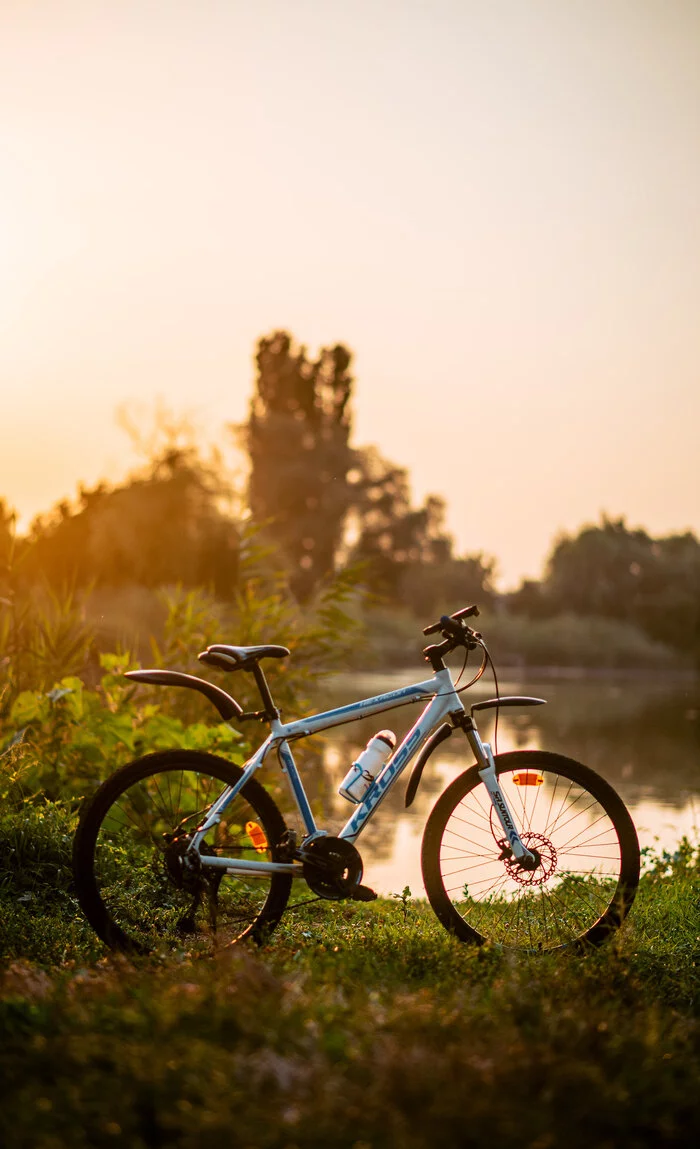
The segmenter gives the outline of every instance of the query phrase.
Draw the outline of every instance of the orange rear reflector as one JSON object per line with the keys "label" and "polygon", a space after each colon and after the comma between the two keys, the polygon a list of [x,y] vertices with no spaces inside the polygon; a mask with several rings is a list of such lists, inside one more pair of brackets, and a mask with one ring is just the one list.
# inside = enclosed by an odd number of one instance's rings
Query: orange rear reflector
{"label": "orange rear reflector", "polygon": [[544,781],[542,773],[535,771],[522,770],[513,773],[513,780],[516,785],[523,786],[540,786]]}
{"label": "orange rear reflector", "polygon": [[257,852],[262,853],[266,852],[268,848],[268,842],[264,831],[260,825],[253,821],[248,821],[245,826],[246,832],[249,836]]}

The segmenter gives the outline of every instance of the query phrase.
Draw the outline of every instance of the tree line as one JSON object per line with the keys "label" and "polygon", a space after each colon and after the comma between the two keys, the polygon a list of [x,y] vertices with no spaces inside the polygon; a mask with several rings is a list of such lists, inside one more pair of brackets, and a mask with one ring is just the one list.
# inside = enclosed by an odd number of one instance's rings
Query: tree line
{"label": "tree line", "polygon": [[575,535],[562,535],[554,543],[541,581],[525,580],[509,600],[510,608],[531,618],[548,618],[567,612],[581,616],[607,618],[632,623],[652,639],[663,642],[700,662],[700,543],[691,531],[654,539],[644,529],[628,527],[624,520],[603,516],[600,525],[583,526]]}
{"label": "tree line", "polygon": [[[291,592],[300,603],[308,603],[337,571],[353,566],[367,591],[381,601],[401,603],[423,617],[464,596],[486,600],[492,596],[495,562],[481,555],[459,556],[444,526],[445,502],[435,494],[414,506],[407,470],[383,458],[376,448],[352,446],[352,395],[351,354],[342,344],[322,350],[314,359],[285,332],[275,332],[257,343],[255,381],[247,422],[230,429],[247,454],[250,469],[246,489],[236,500],[218,461],[205,460],[195,446],[170,442],[155,454],[142,471],[116,486],[80,487],[75,505],[63,501],[33,522],[27,536],[13,543],[25,580],[47,579],[51,585],[156,587],[177,582],[187,587],[205,586],[224,601],[237,593],[242,550],[250,533],[243,525],[252,521],[260,542],[268,543],[273,562],[285,572]],[[7,554],[12,536],[11,513],[0,502],[0,546]]]}
{"label": "tree line", "polygon": [[[233,492],[217,459],[204,460],[197,446],[170,441],[153,453],[145,467],[119,485],[80,488],[76,504],[62,502],[34,522],[25,537],[15,538],[11,510],[0,500],[0,556],[20,567],[23,581],[75,587],[136,585],[152,588],[175,583],[188,587],[207,587],[223,602],[235,596],[253,525],[258,540],[268,545],[271,564],[283,570],[291,593],[301,605],[311,602],[334,574],[354,567],[373,600],[398,606],[425,620],[472,599],[484,604],[495,601],[496,560],[481,553],[459,555],[445,525],[445,503],[436,494],[415,505],[406,469],[384,458],[375,447],[352,445],[352,353],[342,344],[322,349],[314,359],[283,330],[258,340],[253,391],[246,423],[229,429],[247,454],[249,469],[245,491]],[[501,606],[535,620],[564,613],[624,620],[696,659],[700,658],[700,542],[691,532],[656,539],[643,530],[604,516],[601,522],[555,540],[541,580],[526,580],[514,594],[499,597]]]}

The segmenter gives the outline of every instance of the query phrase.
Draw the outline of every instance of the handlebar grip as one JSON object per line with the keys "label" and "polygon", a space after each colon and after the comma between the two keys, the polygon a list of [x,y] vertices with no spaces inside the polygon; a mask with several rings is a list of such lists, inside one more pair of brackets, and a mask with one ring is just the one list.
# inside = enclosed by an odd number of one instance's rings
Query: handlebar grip
{"label": "handlebar grip", "polygon": [[449,617],[453,619],[457,619],[469,617],[478,617],[480,612],[477,605],[474,604],[458,611]]}
{"label": "handlebar grip", "polygon": [[[428,626],[423,629],[423,633],[425,636],[441,631],[447,631],[456,637],[460,636],[464,633],[463,628],[458,622],[460,619],[479,615],[479,609],[475,604],[464,608],[449,616],[443,615],[439,621]],[[452,623],[454,628],[450,627],[449,623]],[[454,623],[458,624],[454,627]]]}

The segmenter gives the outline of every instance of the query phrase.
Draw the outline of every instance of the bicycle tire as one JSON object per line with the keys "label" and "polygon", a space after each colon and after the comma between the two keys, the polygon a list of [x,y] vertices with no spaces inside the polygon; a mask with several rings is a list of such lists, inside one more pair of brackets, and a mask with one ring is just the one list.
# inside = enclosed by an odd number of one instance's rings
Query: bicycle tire
{"label": "bicycle tire", "polygon": [[[209,869],[183,878],[181,858],[189,830],[201,822],[203,812],[227,785],[235,784],[243,774],[238,766],[204,752],[171,750],[145,756],[122,767],[106,780],[83,808],[74,840],[73,871],[79,904],[96,933],[110,948],[130,953],[146,953],[158,949],[215,948],[251,937],[260,942],[279,923],[291,891],[292,876],[283,874],[244,878]],[[220,823],[207,833],[201,852],[259,859],[263,851],[267,860],[279,860],[279,846],[287,827],[273,799],[255,779],[250,779],[226,810]]]}
{"label": "bicycle tire", "polygon": [[503,839],[503,833],[475,764],[453,781],[438,800],[426,823],[421,850],[422,873],[429,901],[440,922],[460,940],[478,944],[489,942],[505,948],[535,952],[577,949],[601,943],[620,926],[633,903],[639,879],[640,857],[636,828],[624,804],[611,785],[583,764],[557,754],[524,750],[496,756],[496,773],[525,846],[538,850],[539,861],[535,871],[521,871]]}

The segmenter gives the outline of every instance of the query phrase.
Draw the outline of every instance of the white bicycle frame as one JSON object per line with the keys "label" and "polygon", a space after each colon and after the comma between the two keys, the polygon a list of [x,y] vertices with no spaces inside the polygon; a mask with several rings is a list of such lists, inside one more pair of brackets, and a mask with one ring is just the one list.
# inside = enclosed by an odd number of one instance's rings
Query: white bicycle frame
{"label": "white bicycle frame", "polygon": [[[227,873],[267,876],[271,873],[302,875],[302,862],[270,862],[202,854],[199,848],[207,832],[220,821],[227,807],[264,762],[271,750],[276,749],[283,771],[287,776],[295,803],[305,830],[305,842],[326,835],[326,831],[318,829],[289,745],[291,741],[413,702],[427,701],[428,705],[392,755],[338,835],[342,839],[354,844],[392,786],[417,752],[446,717],[464,714],[465,708],[454,686],[450,670],[446,668],[435,672],[430,679],[286,724],[277,719],[272,720],[270,735],[245,765],[242,776],[236,784],[224,789],[193,836],[187,852],[197,853],[202,867],[224,869]],[[479,774],[486,787],[499,823],[516,859],[532,856],[521,841],[506,800],[498,785],[491,746],[481,740],[472,720],[464,731],[480,766]]]}

